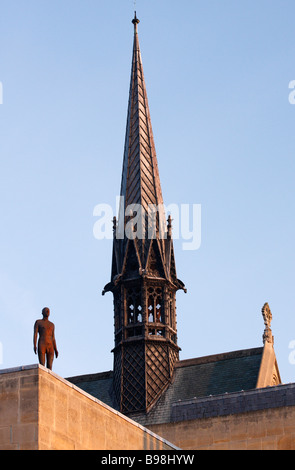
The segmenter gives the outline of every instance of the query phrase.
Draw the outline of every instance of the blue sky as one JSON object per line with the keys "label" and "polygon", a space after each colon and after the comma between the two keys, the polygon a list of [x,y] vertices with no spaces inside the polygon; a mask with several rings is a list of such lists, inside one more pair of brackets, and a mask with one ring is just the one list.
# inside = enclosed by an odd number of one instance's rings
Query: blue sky
{"label": "blue sky", "polygon": [[[290,342],[295,340],[294,289],[295,260],[294,139],[295,106],[288,101],[290,81],[295,80],[294,0],[238,0],[189,0],[182,2],[171,0],[137,0],[140,42],[163,193],[165,204],[202,204],[202,244],[198,251],[182,251],[182,240],[174,241],[178,276],[186,285],[189,293],[179,292],[177,299],[178,331],[181,359],[261,346],[264,326],[260,308],[268,301],[272,311],[276,353],[283,382],[294,382],[295,366],[290,361]],[[113,325],[112,295],[101,296],[101,291],[110,278],[111,240],[95,240],[93,209],[97,204],[106,203],[114,206],[120,187],[133,40],[133,0],[102,1],[98,0],[2,0],[0,22],[0,81],[3,87],[3,102],[0,106],[0,341],[3,353],[0,368],[7,368],[37,362],[32,341],[34,323],[44,306],[50,307],[60,356],[54,363],[54,370],[63,377],[112,369]]]}

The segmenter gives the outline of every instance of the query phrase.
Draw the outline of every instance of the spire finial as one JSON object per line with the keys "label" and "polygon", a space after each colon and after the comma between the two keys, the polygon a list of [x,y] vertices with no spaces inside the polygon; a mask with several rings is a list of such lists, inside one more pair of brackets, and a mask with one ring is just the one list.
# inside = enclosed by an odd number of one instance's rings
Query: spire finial
{"label": "spire finial", "polygon": [[137,26],[140,21],[137,17],[136,14],[136,10],[134,13],[134,20],[133,18],[132,22],[134,25],[135,31],[137,31]]}

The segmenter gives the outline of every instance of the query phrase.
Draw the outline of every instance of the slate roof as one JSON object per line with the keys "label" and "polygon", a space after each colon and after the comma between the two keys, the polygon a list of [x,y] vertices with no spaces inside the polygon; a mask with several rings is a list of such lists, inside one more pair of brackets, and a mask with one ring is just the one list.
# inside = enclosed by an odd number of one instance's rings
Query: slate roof
{"label": "slate roof", "polygon": [[[172,412],[172,404],[191,399],[218,395],[240,391],[255,389],[262,359],[263,347],[191,359],[180,361],[176,364],[174,378],[172,382],[149,413],[132,413],[129,417],[145,426],[173,421]],[[66,379],[82,389],[115,409],[118,409],[115,402],[112,387],[113,372],[109,371],[104,373],[74,377]]]}
{"label": "slate roof", "polygon": [[113,371],[109,371],[105,372],[78,376],[72,377],[65,379],[67,380],[91,395],[96,398],[100,400],[106,404],[119,411],[114,399],[113,390]]}

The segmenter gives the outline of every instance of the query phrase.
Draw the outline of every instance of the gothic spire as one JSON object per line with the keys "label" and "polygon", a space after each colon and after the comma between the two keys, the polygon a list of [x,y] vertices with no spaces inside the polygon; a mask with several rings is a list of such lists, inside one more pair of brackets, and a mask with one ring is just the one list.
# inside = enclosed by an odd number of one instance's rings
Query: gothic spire
{"label": "gothic spire", "polygon": [[130,87],[124,152],[121,191],[122,203],[119,214],[119,227],[122,231],[126,226],[126,221],[131,214],[126,212],[126,209],[132,205],[137,204],[142,208],[143,212],[137,221],[137,231],[140,235],[137,246],[141,264],[144,269],[149,248],[149,243],[147,242],[148,222],[147,218],[149,206],[153,205],[159,208],[156,225],[157,231],[160,225],[164,233],[166,229],[165,214],[163,208],[163,201],[155,147],[147,95],[140,48],[137,27],[140,21],[136,16],[136,12],[132,22],[134,25],[134,38]]}
{"label": "gothic spire", "polygon": [[[149,109],[137,30],[139,22],[136,13],[132,22],[134,26],[134,37],[130,86],[121,188],[121,200],[118,222],[114,217],[113,226],[114,233],[111,282],[105,286],[103,293],[112,291],[114,299],[114,315],[115,345],[113,350],[114,356],[114,392],[121,412],[126,413],[142,410],[150,410],[172,380],[175,365],[179,358],[179,348],[177,338],[176,303],[176,292],[180,289],[184,289],[184,285],[176,276],[171,223],[171,217],[166,221]],[[151,218],[151,207],[158,208]]]}

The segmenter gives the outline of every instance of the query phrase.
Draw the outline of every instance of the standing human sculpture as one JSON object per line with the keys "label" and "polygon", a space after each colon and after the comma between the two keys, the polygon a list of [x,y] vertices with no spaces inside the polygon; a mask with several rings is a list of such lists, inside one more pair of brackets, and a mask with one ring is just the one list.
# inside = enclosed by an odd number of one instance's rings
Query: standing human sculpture
{"label": "standing human sculpture", "polygon": [[[34,351],[36,355],[38,351],[39,363],[44,366],[48,367],[51,371],[55,353],[56,359],[58,356],[58,352],[56,344],[55,335],[55,327],[53,323],[48,320],[50,313],[50,309],[46,307],[42,311],[43,319],[36,320],[34,327],[34,335],[33,339],[34,345]],[[39,333],[38,348],[37,345],[37,339]]]}

